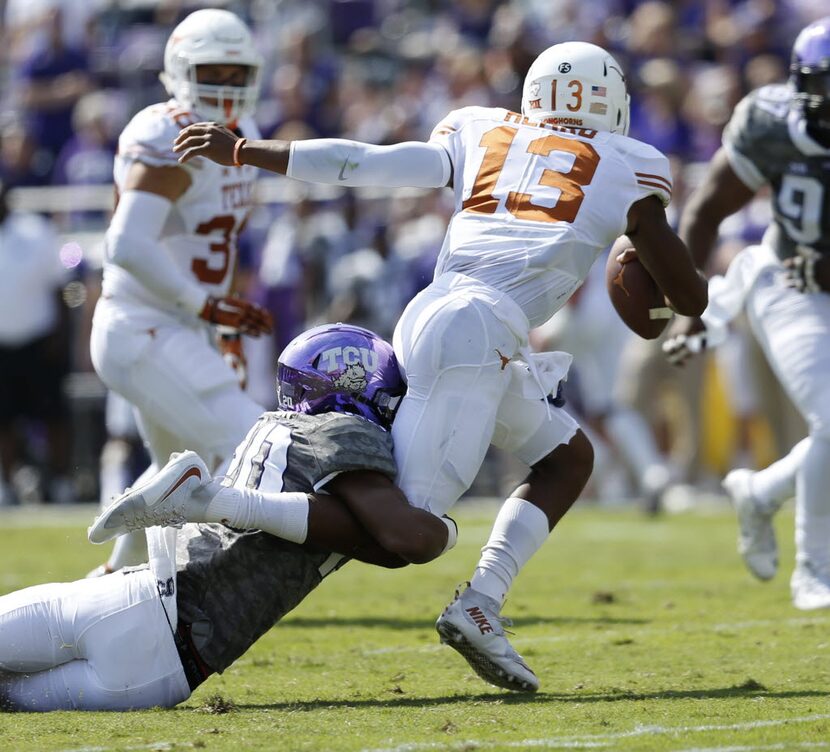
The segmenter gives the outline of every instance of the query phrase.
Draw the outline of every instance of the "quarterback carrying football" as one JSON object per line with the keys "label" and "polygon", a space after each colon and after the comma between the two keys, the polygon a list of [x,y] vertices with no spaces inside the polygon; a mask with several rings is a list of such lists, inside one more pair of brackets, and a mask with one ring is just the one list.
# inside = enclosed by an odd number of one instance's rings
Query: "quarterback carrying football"
{"label": "quarterback carrying football", "polygon": [[[739,548],[753,573],[763,580],[774,576],[778,563],[772,517],[786,491],[788,476],[795,476],[796,520],[796,565],[790,581],[793,604],[800,609],[830,608],[830,506],[826,489],[830,486],[830,287],[830,193],[827,189],[830,154],[830,15],[804,27],[793,44],[789,82],[761,87],[740,102],[725,130],[722,145],[699,189],[692,195],[681,220],[680,232],[698,263],[703,264],[713,248],[721,222],[749,202],[765,185],[771,188],[773,219],[760,245],[744,250],[733,263],[723,283],[733,290],[705,313],[707,322],[727,321],[740,307],[745,308],[754,333],[778,379],[809,426],[809,440],[801,443],[771,472],[754,478],[748,470],[727,477],[725,484],[737,507],[740,529]],[[703,343],[714,344],[705,322],[698,319],[685,322],[674,331],[669,354],[680,362]]]}
{"label": "quarterback carrying football", "polygon": [[491,443],[506,449],[530,466],[530,473],[503,504],[471,582],[441,614],[436,626],[442,640],[458,650],[483,679],[511,690],[537,690],[539,680],[506,639],[499,610],[513,579],[579,495],[592,470],[592,447],[576,422],[547,399],[567,370],[571,358],[565,354],[530,354],[527,334],[562,307],[604,248],[624,232],[630,237],[641,260],[677,312],[698,315],[706,306],[706,285],[695,269],[684,245],[669,227],[663,210],[672,195],[668,160],[654,148],[627,137],[629,102],[624,75],[617,61],[602,48],[577,41],[549,47],[534,61],[524,81],[521,114],[500,108],[467,107],[449,113],[435,128],[429,141],[376,146],[336,138],[288,142],[247,139],[216,123],[191,124],[177,136],[174,148],[184,165],[203,156],[223,165],[256,166],[305,181],[352,186],[454,188],[455,208],[431,284],[410,302],[396,327],[393,343],[409,384],[393,428],[399,484],[411,503],[440,515],[451,507],[471,484]]}
{"label": "quarterback carrying football", "polygon": [[[120,135],[114,173],[118,202],[107,232],[102,294],[94,313],[90,351],[96,371],[107,386],[135,405],[139,427],[153,460],[150,473],[165,463],[171,452],[189,448],[197,451],[211,467],[227,458],[263,409],[240,388],[236,374],[208,339],[219,328],[237,334],[258,335],[271,329],[269,313],[254,304],[230,295],[236,260],[236,238],[250,211],[256,168],[229,170],[204,159],[180,165],[170,145],[183,126],[209,117],[248,137],[258,134],[251,116],[257,97],[261,61],[247,26],[229,11],[209,9],[191,13],[175,28],[166,45],[162,79],[172,99],[146,108],[134,116]],[[143,552],[134,561],[123,537],[110,561],[110,568],[143,560]]]}

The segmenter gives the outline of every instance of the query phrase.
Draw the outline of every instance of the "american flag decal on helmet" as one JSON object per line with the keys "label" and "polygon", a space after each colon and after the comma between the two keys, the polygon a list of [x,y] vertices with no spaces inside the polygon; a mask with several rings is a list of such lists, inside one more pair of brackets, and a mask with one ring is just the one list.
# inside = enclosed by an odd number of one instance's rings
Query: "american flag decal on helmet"
{"label": "american flag decal on helmet", "polygon": [[593,96],[602,97],[607,97],[607,88],[604,86],[600,86],[592,85],[591,92]]}

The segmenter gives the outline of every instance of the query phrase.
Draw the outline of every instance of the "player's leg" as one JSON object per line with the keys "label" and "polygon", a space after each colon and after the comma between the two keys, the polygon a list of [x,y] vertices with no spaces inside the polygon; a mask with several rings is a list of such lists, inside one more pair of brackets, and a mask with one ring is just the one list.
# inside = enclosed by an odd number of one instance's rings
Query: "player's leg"
{"label": "player's leg", "polygon": [[437,627],[444,641],[459,651],[482,678],[496,685],[515,690],[536,690],[539,680],[505,638],[500,610],[514,578],[546,540],[550,532],[579,496],[591,473],[593,454],[590,443],[573,418],[563,409],[547,405],[539,399],[525,397],[514,381],[500,405],[493,443],[513,453],[530,466],[530,473],[503,504],[467,589],[450,604],[438,620]]}
{"label": "player's leg", "polygon": [[204,332],[186,329],[174,330],[157,334],[158,342],[151,347],[146,358],[132,369],[131,380],[134,399],[141,417],[141,428],[148,441],[154,460],[161,466],[166,463],[171,453],[191,449],[197,452],[212,466],[230,455],[264,410],[241,390],[232,371],[222,359],[204,340]]}
{"label": "player's leg", "polygon": [[0,646],[0,702],[14,709],[39,711],[65,709],[110,710],[174,705],[189,696],[190,692],[166,616],[159,600],[154,578],[149,569],[70,583],[60,583],[33,587],[0,598],[0,630],[4,637]]}
{"label": "player's leg", "polygon": [[795,606],[804,609],[830,607],[830,505],[827,494],[830,483],[830,381],[825,377],[830,369],[830,294],[801,294],[786,286],[781,273],[770,271],[760,276],[747,302],[747,309],[753,329],[773,369],[795,405],[808,424],[810,441],[796,476],[796,567],[791,583]]}
{"label": "player's leg", "polygon": [[[549,423],[540,427],[546,439],[543,445],[542,436],[533,437],[535,448],[555,446],[538,460],[531,459],[530,472],[511,494],[502,506],[471,581],[472,587],[502,604],[516,575],[547,539],[548,535],[580,495],[591,474],[593,463],[593,451],[590,442],[571,417],[563,410],[554,407],[555,412]],[[522,459],[528,457],[533,444],[528,444],[513,452]]]}
{"label": "player's leg", "polygon": [[796,476],[812,441],[807,438],[800,442],[786,455],[763,470],[753,471],[747,468],[738,468],[729,472],[723,480],[723,486],[729,495],[737,513],[739,525],[738,550],[750,572],[760,580],[769,580],[776,574],[778,565],[778,550],[773,521],[773,517],[787,499],[792,498],[796,492]]}
{"label": "player's leg", "polygon": [[234,373],[208,341],[208,332],[201,328],[165,324],[142,330],[109,320],[97,310],[91,350],[96,369],[106,384],[135,405],[140,415],[142,429],[153,459],[159,467],[165,464],[171,452],[194,449],[211,465],[230,454],[262,412],[262,408],[240,389]]}
{"label": "player's leg", "polygon": [[438,515],[444,514],[470,486],[484,459],[494,428],[499,404],[510,380],[510,371],[505,368],[508,359],[515,354],[518,344],[516,337],[485,302],[450,294],[441,296],[422,293],[407,309],[396,330],[395,349],[407,375],[407,390],[392,426],[398,474],[398,484],[412,504]]}

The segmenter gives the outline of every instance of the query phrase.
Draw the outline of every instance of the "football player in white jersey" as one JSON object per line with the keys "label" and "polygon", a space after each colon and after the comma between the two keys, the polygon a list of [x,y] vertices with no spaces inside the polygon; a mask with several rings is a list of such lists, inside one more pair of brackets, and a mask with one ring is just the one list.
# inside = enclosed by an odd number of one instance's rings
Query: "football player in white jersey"
{"label": "football player in white jersey", "polygon": [[[240,334],[258,335],[271,329],[270,316],[263,308],[230,294],[237,258],[237,236],[251,210],[256,167],[222,167],[203,159],[182,166],[171,149],[172,140],[185,125],[207,118],[223,123],[240,135],[258,135],[251,115],[257,99],[261,60],[246,24],[229,11],[210,9],[192,12],[175,28],[166,45],[162,79],[172,99],[146,108],[135,115],[120,135],[114,171],[118,200],[106,237],[102,294],[94,313],[90,350],[95,369],[106,385],[135,405],[140,430],[156,469],[165,463],[171,452],[194,448],[212,467],[229,456],[263,409],[240,388],[236,375],[210,340],[218,335],[225,348],[238,348]],[[105,570],[144,560],[144,551],[132,552],[130,542],[143,546],[142,539],[121,538]]]}
{"label": "football player in white jersey", "polygon": [[[0,710],[122,710],[179,704],[212,673],[221,673],[348,557],[392,568],[431,560],[453,545],[457,536],[454,522],[411,506],[394,483],[395,469],[389,425],[405,388],[391,345],[367,330],[347,325],[325,325],[303,333],[285,348],[278,363],[279,410],[262,414],[238,447],[225,480],[213,479],[203,459],[191,451],[176,454],[160,472],[112,505],[89,531],[92,539],[102,540],[119,531],[112,525],[132,512],[130,529],[137,529],[136,519],[182,525],[184,515],[200,520],[181,529],[154,527],[146,531],[151,563],[94,579],[34,586],[0,597]],[[149,519],[166,510],[164,519]]]}
{"label": "football player in white jersey", "polygon": [[579,495],[592,469],[592,446],[573,418],[547,401],[571,363],[568,354],[530,355],[527,332],[551,317],[583,281],[596,257],[621,234],[628,233],[640,258],[677,312],[699,314],[706,307],[706,284],[698,274],[685,247],[667,224],[664,208],[672,194],[668,160],[656,149],[627,137],[629,107],[623,71],[611,55],[595,45],[573,41],[548,48],[533,63],[524,82],[521,114],[500,108],[467,107],[450,113],[434,130],[429,142],[378,146],[337,139],[286,142],[247,140],[216,124],[196,124],[181,131],[174,146],[183,163],[205,156],[221,164],[250,164],[306,181],[355,186],[453,187],[456,204],[432,283],[407,306],[396,328],[393,345],[407,375],[408,389],[393,427],[399,484],[411,503],[440,515],[452,506],[473,481],[491,441],[529,464],[531,473],[503,504],[469,587],[444,610],[436,625],[442,639],[460,652],[483,679],[512,690],[537,690],[539,680],[506,639],[499,610],[513,579]]}
{"label": "football player in white jersey", "polygon": [[[702,265],[714,247],[720,222],[749,203],[758,191],[769,185],[774,217],[759,247],[744,256],[732,274],[739,276],[737,304],[745,306],[752,329],[777,377],[808,425],[809,441],[803,442],[781,467],[796,475],[796,565],[790,581],[793,604],[800,609],[830,608],[830,507],[827,490],[830,485],[830,232],[830,195],[828,173],[830,161],[830,15],[805,27],[794,41],[789,83],[768,85],[750,93],[738,104],[724,132],[723,143],[699,189],[690,198],[681,220],[680,231],[697,261]],[[728,486],[739,512],[743,548],[767,557],[762,579],[772,578],[778,565],[771,520],[773,507],[756,497],[748,475],[742,473],[743,481]],[[685,322],[673,334],[688,336],[704,327],[700,320]]]}

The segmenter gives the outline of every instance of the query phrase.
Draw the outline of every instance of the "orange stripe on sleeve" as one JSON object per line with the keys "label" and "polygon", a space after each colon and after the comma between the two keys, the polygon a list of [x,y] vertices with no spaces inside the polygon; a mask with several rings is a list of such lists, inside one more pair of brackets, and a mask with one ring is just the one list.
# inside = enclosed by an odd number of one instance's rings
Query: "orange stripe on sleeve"
{"label": "orange stripe on sleeve", "polygon": [[667,189],[671,190],[672,186],[671,182],[665,178],[659,175],[654,174],[646,173],[635,172],[635,176],[639,179],[644,179],[656,181],[665,185]]}
{"label": "orange stripe on sleeve", "polygon": [[670,196],[672,195],[672,190],[662,183],[655,182],[643,180],[637,180],[638,185],[650,187],[657,188],[665,192]]}

